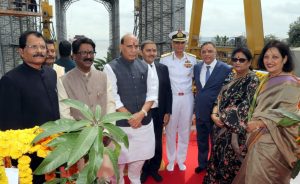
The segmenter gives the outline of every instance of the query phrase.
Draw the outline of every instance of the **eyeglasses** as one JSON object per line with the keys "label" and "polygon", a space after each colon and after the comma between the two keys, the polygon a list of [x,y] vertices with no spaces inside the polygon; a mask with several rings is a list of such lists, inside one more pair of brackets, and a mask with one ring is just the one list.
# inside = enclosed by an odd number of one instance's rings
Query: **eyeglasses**
{"label": "eyeglasses", "polygon": [[82,55],[80,56],[85,56],[89,55],[93,56],[97,53],[94,51],[79,51],[78,54]]}
{"label": "eyeglasses", "polygon": [[26,45],[25,47],[35,50],[35,51],[39,49],[43,51],[45,51],[47,49],[46,46],[47,45]]}
{"label": "eyeglasses", "polygon": [[239,63],[244,63],[248,60],[244,58],[231,58],[231,61],[235,63],[239,61]]}

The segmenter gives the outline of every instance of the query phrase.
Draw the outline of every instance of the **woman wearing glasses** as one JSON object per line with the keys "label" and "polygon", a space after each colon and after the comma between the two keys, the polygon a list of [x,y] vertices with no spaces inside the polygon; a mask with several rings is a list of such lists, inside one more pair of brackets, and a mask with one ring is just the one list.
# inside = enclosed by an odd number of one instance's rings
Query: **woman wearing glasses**
{"label": "woman wearing glasses", "polygon": [[214,183],[231,184],[241,165],[243,159],[246,153],[245,146],[246,138],[247,116],[255,91],[259,83],[259,80],[255,74],[255,73],[250,70],[252,56],[250,52],[247,48],[236,48],[232,54],[232,63],[234,70],[225,81],[225,83],[219,95],[217,104],[213,109],[211,117],[215,124],[213,136],[213,148],[207,168],[207,172],[203,183],[209,184]]}
{"label": "woman wearing glasses", "polygon": [[299,132],[299,125],[295,125],[286,127],[281,126],[277,123],[285,116],[275,110],[280,109],[291,112],[296,113],[300,115],[299,107],[300,93],[300,79],[290,73],[294,68],[293,60],[290,49],[285,43],[275,40],[269,42],[263,49],[259,59],[258,64],[261,69],[266,69],[269,73],[267,77],[262,81],[257,92],[256,105],[254,110],[250,112],[249,121],[247,127],[249,133],[249,137],[247,141],[247,145],[248,151],[239,173],[233,181],[237,184],[275,183],[286,184],[290,183],[291,174],[296,162],[300,156],[300,147],[295,140]]}

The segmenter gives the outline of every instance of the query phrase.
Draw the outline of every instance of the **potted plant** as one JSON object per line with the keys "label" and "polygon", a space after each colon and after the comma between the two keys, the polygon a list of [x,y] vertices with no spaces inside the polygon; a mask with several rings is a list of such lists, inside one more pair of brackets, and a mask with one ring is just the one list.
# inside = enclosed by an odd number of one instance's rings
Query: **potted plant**
{"label": "potted plant", "polygon": [[[61,135],[51,141],[48,145],[52,150],[33,173],[39,175],[51,172],[63,165],[68,169],[73,165],[77,163],[80,159],[85,158],[85,164],[83,169],[77,174],[72,175],[70,178],[56,178],[49,183],[65,183],[69,181],[75,181],[79,184],[87,184],[94,183],[97,178],[97,174],[103,162],[104,155],[108,156],[112,164],[114,172],[119,182],[118,157],[121,149],[120,144],[121,143],[128,147],[129,145],[127,135],[118,127],[111,123],[122,119],[130,119],[132,114],[128,113],[115,112],[101,116],[101,107],[97,105],[94,112],[85,104],[84,104],[79,101],[70,99],[66,99],[62,102],[73,108],[78,109],[84,116],[86,118],[79,121],[68,119],[61,119],[43,124],[41,127],[44,130],[32,141],[35,143],[42,139],[55,134]],[[104,137],[109,138],[111,147],[104,145],[103,141]]]}

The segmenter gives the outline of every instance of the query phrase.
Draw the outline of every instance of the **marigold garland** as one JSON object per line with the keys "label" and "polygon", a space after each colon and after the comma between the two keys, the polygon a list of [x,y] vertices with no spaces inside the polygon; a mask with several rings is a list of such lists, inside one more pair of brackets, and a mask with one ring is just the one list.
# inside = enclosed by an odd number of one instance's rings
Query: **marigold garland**
{"label": "marigold garland", "polygon": [[18,160],[18,164],[20,184],[32,184],[32,178],[33,180],[32,171],[30,166],[31,158],[25,154],[31,154],[36,152],[39,157],[45,158],[51,150],[47,145],[53,139],[59,135],[50,136],[40,141],[34,145],[31,144],[32,140],[43,131],[37,126],[34,127],[29,129],[15,130],[0,131],[0,184],[8,184],[8,179],[5,173],[4,160],[3,158],[8,157]]}

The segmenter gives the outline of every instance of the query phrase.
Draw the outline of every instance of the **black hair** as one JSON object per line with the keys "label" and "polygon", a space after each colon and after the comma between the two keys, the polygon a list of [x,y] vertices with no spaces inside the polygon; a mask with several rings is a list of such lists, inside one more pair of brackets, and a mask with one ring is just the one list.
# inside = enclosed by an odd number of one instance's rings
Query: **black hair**
{"label": "black hair", "polygon": [[216,48],[215,44],[213,42],[207,41],[209,42],[205,42],[201,45],[200,49],[202,49],[205,45],[209,45],[209,44],[213,46],[215,48]]}
{"label": "black hair", "polygon": [[66,40],[62,40],[59,44],[59,53],[61,57],[67,57],[71,55],[72,46],[70,42]]}
{"label": "black hair", "polygon": [[251,61],[253,57],[249,49],[245,47],[237,47],[239,48],[235,48],[232,53],[231,56],[231,58],[233,58],[235,54],[240,52],[244,54],[246,57],[249,63]]}
{"label": "black hair", "polygon": [[81,37],[77,39],[72,43],[72,50],[74,54],[77,54],[82,43],[83,44],[90,44],[93,48],[94,52],[95,50],[95,43],[89,38],[85,37]]}
{"label": "black hair", "polygon": [[142,42],[140,48],[141,46],[141,50],[143,50],[145,46],[145,45],[150,44],[155,44],[155,42],[150,40],[146,40]]}
{"label": "black hair", "polygon": [[285,43],[281,41],[276,40],[272,40],[266,44],[262,50],[262,51],[259,57],[258,61],[258,65],[260,69],[266,70],[266,68],[263,61],[265,54],[270,48],[277,48],[280,53],[282,57],[282,58],[287,57],[287,61],[286,62],[283,66],[282,70],[285,72],[290,72],[294,70],[294,63],[291,51],[288,45]]}
{"label": "black hair", "polygon": [[27,31],[23,32],[19,38],[19,48],[25,49],[24,48],[26,47],[27,41],[29,35],[33,35],[39,38],[42,38],[46,43],[45,39],[41,33],[37,31]]}

